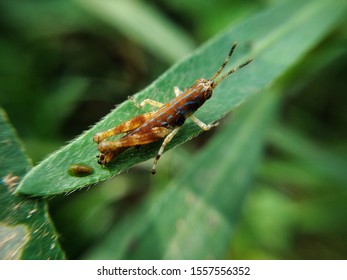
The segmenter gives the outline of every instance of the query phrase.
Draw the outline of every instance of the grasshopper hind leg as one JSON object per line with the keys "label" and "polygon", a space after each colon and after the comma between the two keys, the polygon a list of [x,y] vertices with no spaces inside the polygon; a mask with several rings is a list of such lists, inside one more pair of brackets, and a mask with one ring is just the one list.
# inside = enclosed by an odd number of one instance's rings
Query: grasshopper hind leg
{"label": "grasshopper hind leg", "polygon": [[97,156],[98,160],[98,164],[102,165],[103,166],[107,165],[110,162],[121,153],[128,149],[128,147],[121,147],[116,150],[112,151],[102,152],[98,155]]}
{"label": "grasshopper hind leg", "polygon": [[105,166],[108,162],[112,161],[112,160],[114,157],[112,153],[102,153],[98,155],[97,154],[98,161],[97,161],[99,165]]}

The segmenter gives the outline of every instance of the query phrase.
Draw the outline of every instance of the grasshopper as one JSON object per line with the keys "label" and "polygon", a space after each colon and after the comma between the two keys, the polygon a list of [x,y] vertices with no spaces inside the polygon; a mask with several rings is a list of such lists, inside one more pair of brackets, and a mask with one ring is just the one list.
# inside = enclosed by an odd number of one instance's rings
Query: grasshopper
{"label": "grasshopper", "polygon": [[[193,115],[196,110],[204,104],[206,100],[210,99],[213,91],[223,79],[252,62],[251,58],[218,78],[219,75],[226,66],[238,43],[234,43],[220,68],[216,72],[210,79],[199,78],[191,87],[182,92],[178,87],[174,87],[175,98],[164,104],[154,100],[148,99],[143,100],[140,104],[136,103],[134,99],[130,98],[139,109],[143,108],[147,103],[158,108],[156,111],[144,113],[115,127],[105,131],[94,134],[93,141],[97,143],[100,153],[98,163],[104,166],[111,161],[122,152],[130,147],[144,145],[164,139],[158,152],[155,157],[151,173],[155,175],[157,163],[163,153],[166,146],[175,136],[188,117],[204,131],[208,131],[213,127],[219,125],[216,123],[206,124]],[[110,137],[115,136],[122,133],[126,134],[119,139],[112,141],[104,141]]]}

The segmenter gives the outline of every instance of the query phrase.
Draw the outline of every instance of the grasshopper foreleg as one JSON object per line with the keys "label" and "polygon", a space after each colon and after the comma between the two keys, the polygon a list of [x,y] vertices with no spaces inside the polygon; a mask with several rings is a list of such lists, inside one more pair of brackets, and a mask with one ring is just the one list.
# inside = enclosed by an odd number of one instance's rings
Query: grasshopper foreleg
{"label": "grasshopper foreleg", "polygon": [[183,93],[176,85],[174,88],[174,93],[176,97],[177,97]]}
{"label": "grasshopper foreleg", "polygon": [[205,131],[207,131],[211,129],[211,128],[219,125],[219,122],[214,122],[210,124],[206,124],[199,119],[193,115],[189,116],[189,118],[197,125],[202,129]]}

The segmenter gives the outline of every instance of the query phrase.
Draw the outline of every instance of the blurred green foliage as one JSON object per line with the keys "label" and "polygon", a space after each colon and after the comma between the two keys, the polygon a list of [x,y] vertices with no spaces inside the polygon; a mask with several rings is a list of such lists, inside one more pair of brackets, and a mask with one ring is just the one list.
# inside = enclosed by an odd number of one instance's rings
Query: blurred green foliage
{"label": "blurred green foliage", "polygon": [[[0,3],[2,14],[0,21],[0,102],[25,144],[28,154],[36,163],[99,120],[117,104],[147,85],[175,61],[190,53],[195,47],[232,24],[246,18],[260,10],[275,5],[283,1],[179,1],[175,0],[155,1],[128,1],[122,8],[128,16],[122,19],[119,14],[110,12],[117,1],[68,0],[60,1],[15,1],[5,0]],[[225,258],[248,259],[345,259],[347,250],[347,207],[346,177],[347,163],[347,114],[345,110],[347,86],[345,80],[347,68],[347,21],[340,21],[331,32],[276,84],[275,92],[282,97],[276,121],[270,128],[266,143],[264,156],[239,214],[232,232],[228,233]],[[143,163],[112,179],[86,190],[48,200],[50,213],[59,233],[61,244],[68,258],[104,257],[95,253],[107,249],[107,241],[115,230],[126,237],[127,230],[137,231],[131,220],[144,200],[148,206],[161,194],[163,188],[169,188],[173,177],[187,169],[192,154],[204,151],[205,143],[213,133],[208,133],[165,154],[160,164],[160,171],[154,178],[148,174],[150,163]],[[139,258],[149,258],[145,243],[143,253]],[[152,36],[166,31],[164,42],[160,42],[164,35]],[[130,240],[133,249],[138,245],[135,241]],[[273,64],[280,58],[273,55]],[[159,27],[154,32],[152,26]]]}
{"label": "blurred green foliage", "polygon": [[0,214],[0,242],[1,246],[0,255],[0,259],[10,260],[23,259],[64,259],[64,254],[59,246],[57,233],[55,231],[50,218],[47,214],[47,204],[43,199],[37,198],[31,198],[23,196],[17,196],[13,194],[17,183],[31,168],[31,162],[26,155],[21,143],[18,138],[15,131],[9,123],[7,116],[0,107],[0,202],[1,209]]}

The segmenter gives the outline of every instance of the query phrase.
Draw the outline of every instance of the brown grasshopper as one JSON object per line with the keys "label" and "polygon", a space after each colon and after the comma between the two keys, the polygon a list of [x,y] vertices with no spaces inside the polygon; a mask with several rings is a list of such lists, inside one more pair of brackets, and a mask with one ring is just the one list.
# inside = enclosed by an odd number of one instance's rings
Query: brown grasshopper
{"label": "brown grasshopper", "polygon": [[[164,139],[162,144],[155,158],[151,173],[155,175],[157,162],[163,153],[166,146],[173,138],[177,133],[188,117],[204,131],[208,131],[213,127],[218,125],[218,123],[205,124],[192,114],[206,102],[212,95],[213,90],[218,86],[221,81],[231,74],[250,63],[253,59],[250,59],[229,71],[217,79],[217,78],[227,64],[237,45],[238,44],[234,43],[222,65],[213,76],[209,79],[200,78],[189,88],[182,92],[178,87],[174,87],[175,98],[165,104],[149,99],[145,99],[139,104],[130,98],[138,108],[142,108],[147,104],[160,108],[155,111],[142,114],[111,129],[95,134],[93,139],[98,145],[98,149],[101,153],[98,160],[98,164],[105,165],[115,158],[119,154],[130,147],[148,144],[154,142]],[[105,141],[105,139],[122,133],[126,134],[119,139],[112,141]]]}

